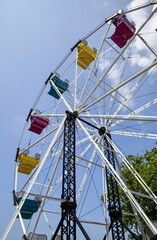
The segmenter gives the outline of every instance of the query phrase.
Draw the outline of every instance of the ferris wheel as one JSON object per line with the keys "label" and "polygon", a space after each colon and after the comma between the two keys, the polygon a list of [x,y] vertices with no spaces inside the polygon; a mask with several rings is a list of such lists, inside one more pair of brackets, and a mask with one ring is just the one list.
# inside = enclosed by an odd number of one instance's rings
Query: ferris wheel
{"label": "ferris wheel", "polygon": [[[141,218],[151,231],[153,235],[157,235],[157,230],[144,211],[135,196],[139,198],[144,196],[127,186],[120,167],[122,162],[144,190],[146,198],[157,203],[157,198],[135,169],[130,164],[125,155],[125,146],[130,145],[132,149],[137,149],[139,143],[149,147],[149,142],[157,140],[157,134],[154,130],[157,122],[155,105],[157,101],[153,92],[153,82],[155,78],[157,59],[157,52],[155,39],[157,33],[154,19],[157,11],[157,1],[152,1],[146,4],[126,10],[119,10],[96,28],[76,43],[46,80],[29,113],[26,122],[17,151],[16,160],[15,181],[13,194],[14,198],[15,212],[1,239],[6,239],[15,221],[19,221],[21,236],[25,239],[43,239],[77,239],[99,239],[126,239],[125,227],[122,220],[124,214],[136,219],[143,239],[147,239],[141,224]],[[132,207],[132,213],[123,213],[121,209],[121,200],[119,196],[119,187],[123,190],[129,200]],[[137,20],[140,11],[144,13],[148,10],[144,20]],[[102,195],[105,202],[100,201]]]}

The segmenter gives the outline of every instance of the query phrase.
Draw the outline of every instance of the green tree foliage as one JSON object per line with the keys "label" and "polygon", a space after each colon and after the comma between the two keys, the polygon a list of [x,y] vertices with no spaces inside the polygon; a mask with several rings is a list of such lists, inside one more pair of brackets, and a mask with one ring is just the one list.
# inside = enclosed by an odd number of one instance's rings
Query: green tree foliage
{"label": "green tree foliage", "polygon": [[[142,155],[129,155],[128,154],[127,159],[134,168],[154,193],[157,194],[157,185],[156,187],[157,181],[157,148],[154,147],[151,151],[147,151]],[[153,200],[135,195],[134,196],[139,203],[142,208],[150,219],[151,221],[157,220],[157,210],[156,205]],[[129,189],[144,194],[148,195],[143,188],[138,182],[132,173],[128,170],[124,164],[121,164],[122,173],[123,173],[126,183]],[[132,209],[128,199],[121,189],[120,190],[119,189],[121,201],[122,211],[132,213]],[[135,230],[137,234],[138,233],[139,233],[138,225],[137,225],[135,217],[132,217],[123,215],[123,220],[130,228]],[[143,228],[145,229],[146,227],[144,222],[142,222]]]}
{"label": "green tree foliage", "polygon": [[[157,196],[157,148],[155,147],[150,150],[152,151],[147,151],[142,155],[136,154],[138,155],[129,155],[128,154],[127,159],[133,167],[139,174],[146,183]],[[146,191],[143,188],[138,182],[135,177],[126,166],[122,162],[121,167],[121,169],[127,185],[130,190],[138,192],[143,194],[148,195]],[[136,199],[146,214],[152,221],[157,220],[157,210],[156,205],[153,200],[146,198],[133,194]],[[119,192],[121,204],[122,212],[131,213],[133,213],[132,208],[128,199],[121,188],[119,188]],[[138,236],[140,232],[135,217],[127,215],[123,215],[123,220],[131,230],[135,232]],[[144,231],[146,228],[146,226],[144,222],[140,218]],[[129,235],[128,239],[132,239],[133,238]],[[101,198],[102,202],[103,200],[103,195]]]}

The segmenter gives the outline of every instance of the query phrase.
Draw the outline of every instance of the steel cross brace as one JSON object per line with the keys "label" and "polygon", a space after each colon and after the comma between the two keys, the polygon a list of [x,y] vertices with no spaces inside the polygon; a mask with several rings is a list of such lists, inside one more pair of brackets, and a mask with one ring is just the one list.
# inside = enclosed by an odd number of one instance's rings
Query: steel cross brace
{"label": "steel cross brace", "polygon": [[[117,183],[108,169],[106,171],[107,186],[108,198],[108,204],[109,214],[111,221],[112,239],[115,240],[125,240],[124,234],[124,230],[122,222],[122,215],[120,201],[118,188],[118,184]],[[104,146],[106,147],[105,149],[105,153],[104,153],[106,157],[115,169],[115,167],[114,152],[110,150],[112,150],[112,147],[106,138],[105,136],[104,139]],[[108,134],[110,138],[112,137]]]}
{"label": "steel cross brace", "polygon": [[56,240],[55,239],[60,228],[61,228],[61,239],[66,238],[64,239],[69,240],[71,239],[76,240],[76,222],[77,224],[81,230],[84,236],[87,240],[91,240],[87,234],[82,225],[76,216],[76,185],[75,164],[75,119],[77,116],[76,112],[72,113],[66,111],[67,117],[64,124],[64,137],[63,158],[63,171],[62,190],[62,194],[61,198],[67,201],[61,203],[61,219],[54,234],[52,238],[52,240]]}

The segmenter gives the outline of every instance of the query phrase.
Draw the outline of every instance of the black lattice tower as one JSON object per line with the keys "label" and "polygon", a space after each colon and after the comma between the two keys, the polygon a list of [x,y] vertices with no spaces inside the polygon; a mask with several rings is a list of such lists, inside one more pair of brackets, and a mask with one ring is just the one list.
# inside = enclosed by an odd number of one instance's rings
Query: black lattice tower
{"label": "black lattice tower", "polygon": [[[106,171],[107,186],[108,198],[108,207],[111,224],[110,223],[110,228],[112,232],[112,239],[115,240],[125,240],[124,233],[124,228],[122,222],[122,215],[120,201],[118,187],[118,185],[116,181],[111,173],[107,168]],[[114,153],[113,149],[106,137],[104,137],[105,153],[105,155],[108,160],[115,170],[116,170]],[[109,138],[111,138],[110,134],[108,134]]]}
{"label": "black lattice tower", "polygon": [[65,121],[64,128],[64,142],[63,163],[63,173],[62,190],[62,194],[61,198],[67,200],[67,202],[61,204],[62,212],[62,216],[63,222],[61,228],[61,237],[63,240],[63,235],[67,235],[67,239],[75,239],[76,237],[76,222],[74,218],[74,214],[75,216],[76,214],[75,185],[75,119],[69,114],[67,117]]}
{"label": "black lattice tower", "polygon": [[76,216],[76,182],[75,155],[75,120],[77,116],[77,112],[71,113],[67,111],[66,110],[67,116],[67,117],[64,124],[64,138],[63,159],[63,171],[62,190],[62,194],[61,199],[62,197],[61,210],[62,210],[61,219],[55,232],[52,238],[52,240],[56,240],[55,239],[60,228],[61,228],[61,239],[72,240],[76,240],[76,222],[79,227],[84,235],[85,239],[90,240],[89,236],[88,236],[80,222]]}

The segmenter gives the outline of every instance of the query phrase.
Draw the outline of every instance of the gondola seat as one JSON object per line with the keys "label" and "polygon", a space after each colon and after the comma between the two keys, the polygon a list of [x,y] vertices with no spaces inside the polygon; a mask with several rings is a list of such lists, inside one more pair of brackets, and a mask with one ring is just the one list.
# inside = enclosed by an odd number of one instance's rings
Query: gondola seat
{"label": "gondola seat", "polygon": [[84,69],[84,70],[87,69],[90,64],[95,58],[97,54],[96,51],[96,49],[94,49],[94,50],[89,47],[85,42],[82,42],[78,47],[78,56],[77,63],[80,67]]}
{"label": "gondola seat", "polygon": [[39,157],[35,157],[29,156],[23,153],[19,155],[18,158],[19,165],[18,168],[18,172],[29,175],[31,173],[32,169],[36,167],[39,162]]}
{"label": "gondola seat", "polygon": [[[58,74],[52,78],[53,83],[54,83],[61,94],[62,94],[67,90],[69,85],[68,82],[65,82],[61,80],[59,75]],[[60,96],[57,92],[53,86],[53,85],[50,81],[50,89],[48,93],[50,95],[57,99],[61,98],[60,97]]]}
{"label": "gondola seat", "polygon": [[127,42],[134,34],[136,29],[134,25],[131,23],[129,21],[126,17],[125,15],[120,15],[116,17],[113,21],[113,23],[115,26],[116,27],[115,30],[114,34],[110,37],[112,40],[114,42],[121,48],[125,46]]}
{"label": "gondola seat", "polygon": [[33,132],[37,134],[41,134],[42,130],[49,124],[49,120],[43,117],[37,116],[34,115],[36,114],[32,115],[30,118],[31,121],[31,125],[29,129],[28,130]]}

